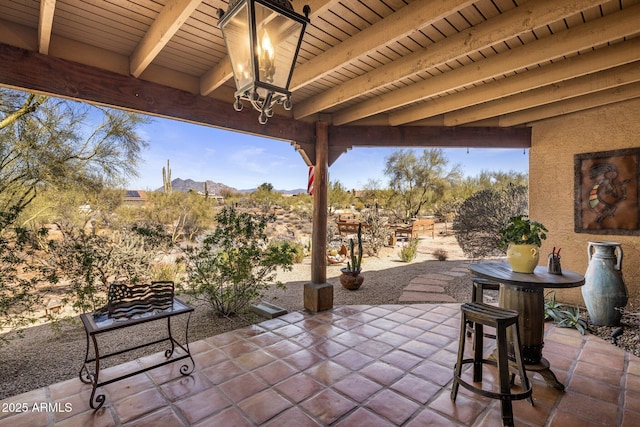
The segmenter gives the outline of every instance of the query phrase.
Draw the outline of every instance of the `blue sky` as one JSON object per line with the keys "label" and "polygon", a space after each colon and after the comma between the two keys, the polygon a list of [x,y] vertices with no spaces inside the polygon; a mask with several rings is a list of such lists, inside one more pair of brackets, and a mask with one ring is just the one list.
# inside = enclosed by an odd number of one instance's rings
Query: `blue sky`
{"label": "blue sky", "polygon": [[[308,168],[299,153],[287,142],[269,139],[166,119],[153,118],[151,123],[141,127],[141,134],[150,145],[142,154],[142,162],[139,166],[139,177],[128,182],[127,189],[154,190],[162,186],[162,169],[170,159],[172,177],[199,181],[212,180],[239,189],[255,188],[265,182],[272,184],[275,189],[286,190],[306,187]],[[330,181],[340,181],[347,189],[362,188],[370,179],[379,180],[382,189],[389,183],[383,173],[385,160],[394,150],[378,148],[354,148],[341,156],[329,169]],[[455,148],[443,150],[450,166],[459,164],[466,176],[477,176],[482,170],[528,172],[528,150],[523,154],[523,149],[473,149]]]}

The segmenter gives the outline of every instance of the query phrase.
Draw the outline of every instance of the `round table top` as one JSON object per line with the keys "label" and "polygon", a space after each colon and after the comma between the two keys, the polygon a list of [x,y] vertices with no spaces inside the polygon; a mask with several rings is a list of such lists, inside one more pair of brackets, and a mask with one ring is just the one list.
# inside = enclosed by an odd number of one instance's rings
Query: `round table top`
{"label": "round table top", "polygon": [[550,274],[546,266],[540,266],[536,267],[533,273],[517,273],[512,271],[508,263],[504,262],[470,263],[469,268],[473,274],[507,285],[539,287],[546,288],[568,288],[582,286],[584,283],[584,276],[575,272],[563,269],[561,275],[554,274]]}

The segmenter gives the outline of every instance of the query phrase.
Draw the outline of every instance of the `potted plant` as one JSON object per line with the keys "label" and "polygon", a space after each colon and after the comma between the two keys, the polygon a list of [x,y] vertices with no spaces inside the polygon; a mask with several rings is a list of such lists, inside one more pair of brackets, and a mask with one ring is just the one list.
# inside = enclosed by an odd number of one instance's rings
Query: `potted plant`
{"label": "potted plant", "polygon": [[532,273],[538,264],[539,258],[539,248],[546,237],[547,228],[539,222],[530,220],[527,215],[519,215],[511,217],[507,225],[499,230],[501,236],[499,246],[502,249],[507,248],[507,259],[510,264],[513,271],[521,273]]}
{"label": "potted plant", "polygon": [[361,228],[361,224],[358,225],[357,237],[358,253],[355,252],[355,243],[353,238],[350,239],[349,244],[350,248],[349,255],[349,260],[347,263],[347,267],[341,269],[342,274],[340,277],[340,282],[346,289],[353,290],[358,290],[362,283],[363,283],[364,277],[361,273],[361,267],[363,252]]}

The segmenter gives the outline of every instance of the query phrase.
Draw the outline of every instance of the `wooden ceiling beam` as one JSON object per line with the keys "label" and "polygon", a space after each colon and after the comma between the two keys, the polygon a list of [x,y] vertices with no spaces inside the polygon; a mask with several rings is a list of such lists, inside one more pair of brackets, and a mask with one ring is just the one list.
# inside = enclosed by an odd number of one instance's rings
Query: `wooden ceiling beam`
{"label": "wooden ceiling beam", "polygon": [[505,115],[499,118],[499,126],[507,127],[521,125],[589,109],[611,104],[625,101],[636,98],[640,98],[640,83],[633,83],[622,86],[616,87],[602,91],[564,100],[550,104]]}
{"label": "wooden ceiling beam", "polygon": [[0,43],[0,85],[16,89],[47,94],[63,98],[84,101],[146,114],[168,118],[271,138],[288,141],[301,152],[302,157],[309,164],[313,164],[315,157],[315,124],[295,120],[275,115],[271,117],[266,125],[259,125],[256,111],[248,108],[240,112],[236,112],[230,103],[157,84],[137,79],[133,77],[112,72],[6,45]]}
{"label": "wooden ceiling beam", "polygon": [[330,165],[342,154],[354,147],[392,147],[396,148],[409,147],[447,147],[502,148],[531,148],[531,129],[526,127],[516,128],[476,127],[451,127],[407,126],[400,127],[378,126],[329,126],[329,161]]}
{"label": "wooden ceiling beam", "polygon": [[518,74],[443,97],[430,100],[417,106],[389,113],[388,118],[389,124],[395,126],[414,122],[441,115],[449,112],[494,100],[588,74],[623,65],[638,60],[640,55],[640,36],[636,38],[610,46],[606,49],[600,49],[586,54],[575,56]]}
{"label": "wooden ceiling beam", "polygon": [[345,109],[333,114],[333,123],[337,125],[349,123],[359,119],[405,105],[418,100],[425,100],[431,97],[462,88],[469,85],[505,75],[525,68],[530,67],[587,49],[594,45],[615,41],[640,33],[640,4],[624,10],[572,28],[476,62],[472,66],[459,68],[430,78],[415,84],[401,88],[354,106]]}
{"label": "wooden ceiling beam", "polygon": [[130,59],[130,72],[132,76],[139,77],[185,22],[200,4],[203,0],[169,0],[133,52]]}
{"label": "wooden ceiling beam", "polygon": [[441,66],[447,62],[465,56],[537,28],[598,4],[596,0],[545,0],[528,2],[475,26],[455,34],[443,40],[369,72],[340,85],[331,88],[294,106],[294,117],[302,118],[383,87],[389,84],[431,68]]}
{"label": "wooden ceiling beam", "polygon": [[56,4],[56,0],[41,0],[40,5],[40,11],[38,27],[38,51],[42,54],[48,54],[51,39],[52,27]]}
{"label": "wooden ceiling beam", "polygon": [[380,48],[436,22],[472,4],[476,0],[423,0],[411,3],[384,19],[357,33],[349,39],[296,67],[290,87],[291,92],[321,78],[338,68],[349,62],[354,61]]}
{"label": "wooden ceiling beam", "polygon": [[444,119],[445,126],[456,126],[532,108],[566,99],[572,98],[640,81],[640,61],[629,64],[557,83],[473,106],[445,114]]}

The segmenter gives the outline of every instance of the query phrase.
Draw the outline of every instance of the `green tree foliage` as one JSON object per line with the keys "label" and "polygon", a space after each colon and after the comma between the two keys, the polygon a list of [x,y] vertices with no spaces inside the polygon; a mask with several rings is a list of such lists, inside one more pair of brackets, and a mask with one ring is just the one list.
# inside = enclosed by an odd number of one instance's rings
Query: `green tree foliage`
{"label": "green tree foliage", "polygon": [[[12,206],[22,208],[31,202],[40,188],[49,187],[60,189],[75,186],[92,191],[106,184],[114,185],[121,184],[125,178],[136,175],[140,152],[147,145],[136,133],[138,126],[146,121],[144,117],[131,113],[37,95],[0,88],[0,211],[5,212]],[[93,129],[88,123],[97,122]]]}
{"label": "green tree foliage", "polygon": [[[0,213],[0,228],[5,231],[0,236],[0,330],[15,329],[30,323],[34,321],[34,308],[43,300],[44,288],[37,292],[37,287],[43,277],[37,268],[38,264],[34,246],[26,230],[21,228],[9,229],[10,224],[14,223],[19,212],[16,208],[11,211]],[[8,336],[3,334],[0,337],[0,347],[9,342]],[[39,230],[40,237],[46,234],[46,230]]]}
{"label": "green tree foliage", "polygon": [[[72,187],[90,193],[95,192],[107,185],[118,185],[130,176],[135,176],[140,153],[146,144],[136,133],[138,126],[147,120],[135,114],[6,89],[0,89],[0,219],[0,268],[2,272],[0,282],[0,312],[2,325],[16,328],[33,320],[32,313],[40,301],[40,293],[35,291],[40,276],[33,271],[41,260],[33,255],[33,247],[27,247],[27,243],[38,245],[44,240],[44,229],[33,226],[34,233],[29,233],[22,227],[14,227],[18,220],[23,225],[36,223],[41,214],[48,213],[53,205],[46,203],[28,213],[25,209],[36,199],[36,195],[46,190],[64,192]],[[55,273],[48,278],[55,282]]]}
{"label": "green tree foliage", "polygon": [[[237,212],[234,207],[226,207],[216,216],[217,226],[214,232],[205,237],[200,247],[187,247],[185,251],[188,279],[182,288],[185,292],[208,303],[219,316],[229,316],[241,313],[252,302],[261,297],[263,293],[276,278],[276,269],[281,268],[291,271],[295,250],[287,241],[269,245],[266,233],[267,224],[275,220],[275,215],[255,215]],[[283,283],[277,282],[277,286],[284,287]]]}
{"label": "green tree foliage", "polygon": [[214,223],[215,209],[214,202],[205,198],[194,192],[182,192],[174,191],[168,194],[155,192],[147,193],[148,199],[144,210],[139,210],[140,219],[143,223],[161,225],[174,243],[186,240],[190,241],[210,229]]}
{"label": "green tree foliage", "polygon": [[339,181],[332,181],[328,187],[327,202],[329,214],[332,214],[336,209],[340,209],[347,208],[351,206],[352,198],[352,194],[348,191],[345,188]]}
{"label": "green tree foliage", "polygon": [[528,188],[524,186],[509,186],[503,189],[488,189],[479,191],[464,201],[459,210],[453,224],[455,230],[458,243],[465,254],[471,258],[503,255],[503,251],[500,248],[501,237],[499,230],[505,226],[511,217],[528,213]]}
{"label": "green tree foliage", "polygon": [[268,183],[262,183],[251,195],[252,199],[259,204],[263,212],[269,212],[273,205],[280,203],[282,199],[282,195],[279,193],[274,191],[272,184]]}
{"label": "green tree foliage", "polygon": [[448,162],[441,149],[425,149],[419,157],[411,150],[399,150],[390,155],[386,160],[385,175],[389,177],[390,188],[393,192],[388,204],[393,213],[399,220],[407,222],[412,218],[419,216],[423,208],[432,204],[439,200],[445,195],[446,191],[461,179],[461,171],[459,165],[448,169]]}

